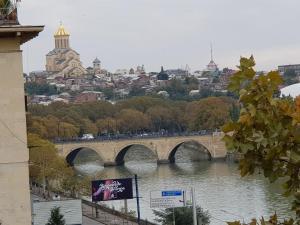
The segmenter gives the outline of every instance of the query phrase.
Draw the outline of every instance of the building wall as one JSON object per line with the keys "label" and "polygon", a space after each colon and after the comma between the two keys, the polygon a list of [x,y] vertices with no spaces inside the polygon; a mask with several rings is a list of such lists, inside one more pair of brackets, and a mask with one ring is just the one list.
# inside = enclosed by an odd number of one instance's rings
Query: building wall
{"label": "building wall", "polygon": [[1,78],[0,87],[0,147],[0,207],[0,220],[3,225],[31,225],[31,219],[30,196],[29,189],[29,182],[28,161],[29,157],[27,145],[25,109],[24,96],[24,86],[22,72],[22,57],[19,45],[20,41],[17,38],[13,39],[0,39],[0,74]]}
{"label": "building wall", "polygon": [[278,71],[283,75],[286,71],[290,70],[294,70],[298,76],[299,74],[300,76],[300,64],[295,64],[291,65],[286,65],[278,66]]}
{"label": "building wall", "polygon": [[[82,64],[80,60],[80,55],[77,54],[74,50],[70,49],[66,52],[60,52],[56,54],[46,56],[46,70],[49,72],[57,72],[59,75],[67,77],[78,77],[83,75],[86,74],[86,70],[82,65]],[[66,60],[60,64],[56,64],[57,59],[58,60]]]}

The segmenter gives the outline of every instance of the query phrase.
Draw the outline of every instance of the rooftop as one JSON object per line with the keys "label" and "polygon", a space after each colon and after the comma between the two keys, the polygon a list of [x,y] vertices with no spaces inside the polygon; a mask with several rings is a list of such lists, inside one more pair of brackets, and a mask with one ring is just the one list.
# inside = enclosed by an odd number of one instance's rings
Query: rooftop
{"label": "rooftop", "polygon": [[28,25],[22,26],[24,25],[1,25],[0,28],[0,38],[5,38],[20,37],[20,43],[22,44],[32,39],[37,36],[38,36],[39,32],[43,31],[44,27],[45,26],[32,26]]}
{"label": "rooftop", "polygon": [[69,36],[70,34],[65,28],[65,27],[61,24],[58,29],[55,33],[54,36]]}
{"label": "rooftop", "polygon": [[290,85],[285,87],[280,90],[281,92],[281,96],[292,96],[290,97],[294,98],[300,95],[300,83],[295,83],[297,84]]}

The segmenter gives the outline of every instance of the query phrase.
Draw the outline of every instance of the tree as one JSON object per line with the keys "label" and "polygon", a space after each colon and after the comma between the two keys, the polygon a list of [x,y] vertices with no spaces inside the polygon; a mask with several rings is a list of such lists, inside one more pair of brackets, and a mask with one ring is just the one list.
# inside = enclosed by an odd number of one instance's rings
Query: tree
{"label": "tree", "polygon": [[[173,220],[175,216],[175,224],[178,225],[193,225],[193,208],[191,207],[180,207],[178,208],[174,208],[174,216],[173,213],[173,208],[169,208],[161,211],[153,210],[154,214],[155,214],[156,218],[155,220],[163,225],[168,225],[173,224]],[[197,214],[197,220],[203,222],[200,224],[205,225],[210,223],[210,216],[208,212],[209,211],[204,211],[201,207],[197,206],[196,210]]]}
{"label": "tree", "polygon": [[139,96],[141,97],[136,97],[129,99],[117,102],[116,107],[118,112],[124,109],[134,109],[140,111],[144,113],[151,107],[159,105],[163,105],[166,104],[166,100],[159,98],[155,97],[143,96]]}
{"label": "tree", "polygon": [[11,6],[12,5],[11,0],[0,0],[0,7],[3,11],[1,12],[6,14],[9,13],[9,9]]}
{"label": "tree", "polygon": [[185,79],[185,83],[187,86],[188,92],[192,90],[200,89],[199,88],[199,82],[197,78],[193,77],[186,77]]}
{"label": "tree", "polygon": [[56,207],[51,210],[51,215],[49,219],[47,224],[45,225],[63,225],[67,224],[65,222],[64,216],[60,213],[60,208],[58,207]]}
{"label": "tree", "polygon": [[[51,188],[54,190],[60,190],[60,183],[64,180],[70,177],[74,176],[74,172],[72,168],[68,166],[63,158],[59,157],[54,145],[50,142],[41,138],[35,134],[28,134],[29,161],[30,167],[29,165],[30,176],[31,180],[33,180],[39,183],[42,183],[45,191],[47,185],[49,190]],[[52,188],[51,185],[50,187],[51,181],[55,181]]]}
{"label": "tree", "polygon": [[56,86],[51,85],[47,84],[40,84],[32,82],[25,84],[25,90],[27,94],[32,95],[49,95],[47,96],[58,94],[58,90],[57,90]]}
{"label": "tree", "polygon": [[[282,82],[282,79],[278,72],[271,72],[255,77],[256,73],[253,68],[255,65],[254,57],[240,59],[239,71],[232,77],[229,85],[229,89],[234,92],[239,94],[239,101],[242,106],[238,122],[229,122],[222,128],[225,134],[224,139],[229,150],[241,153],[243,157],[240,161],[239,167],[242,176],[251,175],[258,171],[262,171],[265,177],[273,182],[280,178],[284,178],[285,195],[294,197],[293,209],[296,213],[297,219],[297,224],[300,224],[300,150],[300,99],[299,97],[294,100],[290,98],[279,98],[276,94],[278,87]],[[292,219],[290,223],[280,223],[283,224],[293,224]],[[276,223],[261,223],[264,224],[278,224]]]}
{"label": "tree", "polygon": [[203,99],[189,103],[186,108],[185,117],[187,121],[189,129],[193,131],[204,130],[211,130],[218,129],[226,123],[230,118],[230,111],[232,104],[226,102],[223,98],[217,97],[208,97],[210,98]]}
{"label": "tree", "polygon": [[169,83],[165,89],[170,95],[170,98],[175,100],[180,99],[181,99],[185,96],[188,96],[188,90],[187,85],[182,82],[181,80],[173,78],[174,79],[171,79]]}
{"label": "tree", "polygon": [[98,129],[98,133],[100,134],[109,133],[116,133],[118,128],[117,127],[117,119],[109,117],[108,118],[102,119],[100,119],[96,121],[96,125]]}
{"label": "tree", "polygon": [[98,131],[98,129],[96,125],[88,119],[82,119],[80,130],[80,134],[82,134],[80,135],[90,133],[94,135],[97,135]]}
{"label": "tree", "polygon": [[143,131],[149,129],[150,124],[150,120],[148,116],[143,113],[136,110],[130,109],[123,109],[118,116],[118,127],[119,125],[121,131],[126,132],[135,133],[139,131]]}
{"label": "tree", "polygon": [[230,222],[226,223],[229,225],[261,225],[292,225],[294,224],[294,220],[293,219],[285,220],[282,222],[279,221],[276,214],[272,216],[271,216],[269,220],[267,222],[263,217],[258,221],[257,219],[253,219],[249,224],[243,223],[245,222],[241,223],[240,221]]}
{"label": "tree", "polygon": [[153,126],[154,126],[155,131],[161,131],[159,130],[164,129],[168,130],[172,121],[172,112],[169,108],[161,106],[155,106],[148,109],[147,114],[150,118]]}
{"label": "tree", "polygon": [[44,189],[46,188],[47,178],[51,177],[54,173],[52,167],[54,163],[53,163],[57,157],[57,153],[55,148],[53,144],[46,140],[41,139],[38,135],[32,134],[28,134],[29,159],[30,168],[30,176],[32,179],[37,181],[43,183]]}
{"label": "tree", "polygon": [[145,89],[138,86],[132,86],[131,91],[130,89],[129,96],[133,97],[131,96],[144,96],[145,94]]}
{"label": "tree", "polygon": [[70,139],[75,138],[79,136],[79,133],[80,129],[72,124],[71,123],[63,122],[59,122],[58,124],[59,130],[58,137],[62,137],[64,139]]}

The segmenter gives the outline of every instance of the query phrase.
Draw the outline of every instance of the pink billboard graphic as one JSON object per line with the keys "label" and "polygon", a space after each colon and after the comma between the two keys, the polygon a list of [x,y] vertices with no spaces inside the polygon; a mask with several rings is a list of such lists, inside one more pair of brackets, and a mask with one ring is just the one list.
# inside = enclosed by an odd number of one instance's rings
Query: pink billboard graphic
{"label": "pink billboard graphic", "polygon": [[125,179],[116,179],[100,180],[92,181],[92,198],[93,202],[102,201],[118,200],[127,199],[131,199],[133,198],[132,179],[133,178],[127,178]]}

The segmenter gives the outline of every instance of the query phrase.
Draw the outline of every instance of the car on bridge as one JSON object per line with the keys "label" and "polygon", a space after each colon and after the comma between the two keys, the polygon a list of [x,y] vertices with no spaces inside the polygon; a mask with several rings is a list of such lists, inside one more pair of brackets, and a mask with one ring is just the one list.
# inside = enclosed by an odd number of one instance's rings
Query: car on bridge
{"label": "car on bridge", "polygon": [[94,138],[93,134],[83,134],[81,138],[81,140],[93,140]]}

